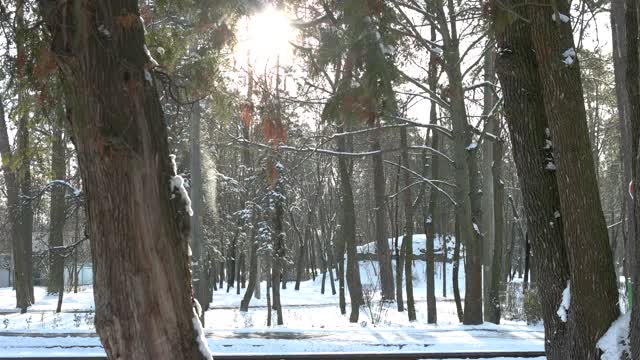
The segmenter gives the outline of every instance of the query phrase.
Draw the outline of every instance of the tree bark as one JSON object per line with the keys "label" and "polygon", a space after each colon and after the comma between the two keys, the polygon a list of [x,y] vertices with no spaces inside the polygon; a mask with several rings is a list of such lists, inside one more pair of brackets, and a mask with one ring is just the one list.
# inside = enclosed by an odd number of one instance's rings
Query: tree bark
{"label": "tree bark", "polygon": [[[373,186],[375,205],[374,213],[375,223],[375,233],[376,251],[379,267],[379,272],[382,300],[395,300],[395,291],[391,257],[387,236],[387,226],[385,212],[386,204],[385,179],[384,174],[383,157],[383,153],[378,153],[372,156],[373,180]],[[374,132],[370,139],[370,151],[378,151],[381,149],[379,135]],[[368,124],[369,128],[376,128],[375,117],[372,116]]]}
{"label": "tree bark", "polygon": [[405,169],[403,172],[404,185],[403,194],[403,199],[405,215],[405,227],[402,245],[404,249],[405,258],[404,269],[406,276],[405,282],[407,301],[407,311],[409,321],[416,321],[416,316],[415,303],[413,291],[412,265],[413,261],[413,234],[414,232],[413,217],[414,210],[413,210],[411,186],[411,177],[409,171],[410,167],[408,150],[407,131],[405,127],[400,129],[400,143],[402,155],[402,165]]}
{"label": "tree bark", "polygon": [[[494,146],[493,142],[484,140],[481,145],[482,201],[482,221],[483,241],[482,245],[483,259],[483,276],[484,316],[486,321],[496,323],[496,320],[492,318],[490,314],[495,314],[495,310],[494,306],[491,302],[490,292],[492,291],[493,257],[495,245],[494,222],[495,218],[494,213],[494,184],[492,166],[494,163]],[[495,84],[497,81],[495,71],[495,51],[491,49],[484,53],[484,80],[487,84],[483,87],[483,114],[485,131],[495,135],[498,125],[498,120],[496,116],[491,113],[497,100],[491,84]],[[492,47],[493,40],[493,35],[489,34],[487,44]]]}
{"label": "tree bark", "polygon": [[200,144],[201,140],[200,130],[201,112],[200,103],[196,102],[192,107],[192,112],[190,122],[190,130],[191,152],[190,161],[191,177],[190,186],[193,215],[191,219],[191,240],[192,256],[191,261],[192,277],[194,296],[202,308],[202,312],[200,319],[204,326],[204,311],[208,310],[209,304],[208,297],[209,282],[206,264],[206,255],[204,251],[204,241],[202,225],[203,209],[202,165]]}
{"label": "tree bark", "polygon": [[444,14],[445,8],[440,0],[435,5],[443,39],[444,68],[449,80],[449,93],[451,101],[451,113],[455,167],[454,175],[456,187],[455,194],[456,204],[456,219],[459,225],[460,236],[465,246],[465,272],[466,276],[465,289],[464,324],[468,325],[481,324],[483,320],[482,291],[482,238],[480,230],[480,199],[477,163],[476,158],[476,151],[472,144],[472,134],[467,118],[463,80],[460,65],[460,53],[455,8],[453,0],[447,0],[448,17]]}
{"label": "tree bark", "polygon": [[[4,177],[7,196],[7,203],[6,203],[10,228],[10,235],[13,240],[12,245],[14,264],[14,286],[17,290],[18,285],[16,279],[18,272],[17,264],[18,252],[20,248],[17,242],[19,229],[19,190],[16,178],[17,172],[13,163],[14,161],[9,138],[5,114],[4,101],[0,94],[0,154],[2,162],[2,172]],[[21,287],[21,292],[16,292],[17,298],[17,308],[26,309],[30,304],[28,297],[17,295],[24,294]]]}
{"label": "tree bark", "polygon": [[503,278],[502,273],[503,255],[504,203],[504,185],[502,181],[502,170],[503,140],[499,138],[493,145],[493,162],[492,169],[494,222],[493,220],[494,238],[491,272],[491,281],[489,285],[488,297],[485,303],[488,303],[488,311],[485,311],[485,317],[488,322],[499,324],[501,316],[500,297]]}
{"label": "tree bark", "polygon": [[[609,244],[607,227],[601,206],[595,168],[592,159],[582,88],[579,62],[576,56],[567,56],[567,50],[575,48],[571,23],[553,20],[554,11],[564,14],[570,14],[570,3],[565,0],[544,0],[541,6],[531,6],[527,8],[531,26],[531,36],[541,82],[545,109],[553,144],[553,154],[556,163],[561,215],[564,226],[564,238],[569,259],[571,279],[571,306],[569,311],[568,328],[570,336],[569,359],[594,360],[600,358],[600,352],[596,347],[596,343],[619,315],[617,282]],[[572,58],[572,63],[567,64],[567,58]],[[535,252],[536,259],[542,258]],[[533,261],[537,264],[543,261]]]}
{"label": "tree bark", "polygon": [[464,312],[462,306],[462,304],[459,287],[459,275],[460,253],[460,249],[461,245],[459,225],[458,221],[456,218],[455,229],[455,241],[453,257],[452,280],[454,299],[456,306],[457,315],[460,322],[463,322],[464,318]]}
{"label": "tree bark", "polygon": [[[427,322],[431,324],[437,323],[437,316],[435,290],[435,267],[434,242],[436,239],[436,209],[438,202],[438,192],[433,189],[429,193],[429,199],[424,212],[424,228],[426,239],[426,258]],[[438,79],[437,58],[433,53],[430,57],[428,73],[428,84],[431,91],[436,92]],[[439,147],[439,135],[437,131],[427,131],[427,135],[425,138],[425,145],[437,150]],[[431,179],[440,179],[439,160],[436,156],[432,154],[431,159]],[[436,102],[432,100],[430,103],[430,124],[437,125],[437,111]],[[427,155],[426,150],[422,152],[423,162],[423,177],[428,177]],[[436,41],[436,31],[434,27],[431,27],[431,41]],[[431,144],[428,143],[429,139],[429,134],[431,134]],[[426,182],[423,186],[427,186]]]}
{"label": "tree bark", "polygon": [[[65,203],[65,187],[57,185],[51,189],[49,226],[49,270],[47,286],[47,292],[50,294],[64,292],[64,258],[60,248],[64,245]],[[51,171],[54,180],[66,180],[66,161],[65,157],[66,143],[62,126],[64,115],[64,111],[59,111],[60,122],[53,130],[52,138]]]}
{"label": "tree bark", "polygon": [[[537,261],[539,280],[546,285],[539,288],[545,331],[545,349],[548,358],[552,360],[567,359],[566,344],[568,342],[566,324],[559,319],[557,312],[569,275],[569,266],[563,239],[562,222],[554,217],[560,206],[559,195],[555,172],[545,169],[545,153],[539,150],[545,148],[545,131],[547,124],[540,80],[532,53],[530,26],[522,20],[517,20],[495,33],[499,51],[496,62],[497,72],[502,88],[504,98],[505,118],[509,127],[514,158],[524,203],[528,233],[534,252],[545,261]],[[511,0],[504,5],[513,8],[520,16],[527,17],[521,0]]]}
{"label": "tree bark", "polygon": [[[91,12],[76,12],[74,6],[58,6],[59,2],[40,2],[41,12],[53,38],[52,47],[65,80],[69,84],[72,114],[69,125],[75,142],[86,198],[94,271],[94,297],[96,309],[96,328],[107,356],[116,359],[158,359],[162,358],[211,359],[209,351],[201,351],[197,340],[199,321],[193,306],[190,272],[188,257],[189,217],[185,199],[176,190],[170,200],[169,180],[180,181],[170,163],[164,117],[151,69],[151,61],[145,51],[144,32],[137,0],[98,1]],[[109,36],[97,29],[107,28]],[[84,24],[81,31],[76,24]]]}
{"label": "tree bark", "polygon": [[[396,282],[396,300],[398,312],[403,312],[404,308],[403,289],[402,284],[404,264],[404,252],[398,245],[400,235],[398,214],[399,210],[399,199],[396,197],[393,220],[394,230],[394,248],[396,256],[395,278]],[[398,193],[399,189],[401,167],[398,166],[395,183],[395,193]]]}
{"label": "tree bark", "polygon": [[[351,185],[351,177],[346,157],[339,157],[338,162],[338,166],[341,194],[341,212],[342,217],[341,226],[341,234],[342,238],[341,243],[344,247],[341,254],[344,254],[345,247],[347,254],[346,279],[351,302],[350,322],[357,322],[359,315],[359,309],[363,302],[362,286],[360,280],[359,268],[356,257],[356,219],[353,192]],[[338,137],[338,151],[343,152],[347,150],[345,137]],[[344,263],[343,256],[338,256],[338,260]],[[344,294],[344,288],[341,284],[341,293]],[[337,132],[342,132],[341,127]]]}
{"label": "tree bark", "polygon": [[[616,79],[616,91],[618,98],[618,107],[620,112],[621,148],[624,172],[623,191],[627,205],[628,227],[628,246],[626,258],[627,271],[631,274],[632,290],[632,302],[630,326],[630,342],[631,358],[638,358],[640,354],[640,194],[638,190],[640,182],[640,166],[638,156],[640,125],[640,57],[638,38],[639,32],[638,28],[639,24],[638,16],[639,6],[638,2],[634,0],[627,0],[623,2],[612,2],[612,31],[617,51],[614,51],[614,67]],[[626,197],[632,180],[634,185],[634,195]]]}

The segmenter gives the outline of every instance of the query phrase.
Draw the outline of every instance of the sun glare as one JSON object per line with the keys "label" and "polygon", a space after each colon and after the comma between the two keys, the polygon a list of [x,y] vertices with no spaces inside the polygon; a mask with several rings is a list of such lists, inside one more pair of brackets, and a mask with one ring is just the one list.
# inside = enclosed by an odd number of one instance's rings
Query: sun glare
{"label": "sun glare", "polygon": [[250,64],[257,72],[266,71],[276,66],[278,59],[281,65],[286,65],[292,60],[292,48],[289,42],[294,39],[294,31],[286,14],[272,6],[269,6],[262,11],[250,17],[246,17],[239,22],[237,30],[238,38],[238,42],[235,49],[235,57],[239,66],[243,68]]}

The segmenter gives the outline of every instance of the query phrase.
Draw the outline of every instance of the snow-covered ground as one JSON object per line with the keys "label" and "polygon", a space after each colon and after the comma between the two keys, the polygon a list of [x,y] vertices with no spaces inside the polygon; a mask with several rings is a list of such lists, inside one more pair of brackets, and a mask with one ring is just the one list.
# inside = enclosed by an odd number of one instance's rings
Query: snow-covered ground
{"label": "snow-covered ground", "polygon": [[[398,312],[395,303],[384,303],[379,302],[378,269],[376,261],[363,261],[359,262],[366,303],[361,309],[359,323],[350,323],[347,315],[341,315],[338,304],[338,295],[332,295],[328,275],[326,281],[325,294],[320,293],[321,277],[302,282],[299,291],[294,290],[294,282],[289,282],[281,294],[284,326],[266,327],[266,282],[261,283],[263,299],[252,299],[249,311],[244,314],[238,310],[245,289],[238,295],[233,287],[228,294],[225,290],[215,290],[210,308],[205,314],[205,333],[213,354],[335,352],[367,352],[396,351],[419,352],[510,351],[544,350],[544,336],[542,326],[529,326],[520,322],[504,321],[502,325],[487,324],[476,326],[459,325],[452,289],[452,265],[447,263],[447,297],[442,297],[442,263],[436,263],[436,286],[438,325],[427,325],[426,310],[425,261],[414,261],[413,271],[414,291],[416,300],[417,320],[409,323],[406,312]],[[27,314],[15,313],[15,294],[11,288],[0,288],[0,353],[4,356],[23,356],[42,355],[44,351],[49,356],[104,355],[93,324],[94,312],[92,288],[86,286],[77,294],[65,294],[62,313],[56,314],[57,296],[46,295],[45,288],[36,288],[36,302]],[[416,235],[413,246],[417,255],[424,247],[424,236]],[[459,278],[461,293],[464,297],[464,273],[462,263]],[[370,245],[359,250],[369,252],[376,249]]]}

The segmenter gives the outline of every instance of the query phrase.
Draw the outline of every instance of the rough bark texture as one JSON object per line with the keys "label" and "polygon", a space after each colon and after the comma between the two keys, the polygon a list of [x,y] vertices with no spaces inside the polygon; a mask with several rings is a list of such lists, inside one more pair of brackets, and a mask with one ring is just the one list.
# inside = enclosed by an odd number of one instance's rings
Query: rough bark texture
{"label": "rough bark texture", "polygon": [[[76,12],[70,3],[40,2],[45,22],[54,37],[51,46],[70,92],[72,114],[69,125],[74,137],[86,199],[94,268],[94,297],[96,309],[95,326],[108,357],[115,359],[206,359],[199,349],[193,322],[198,321],[194,313],[188,255],[189,218],[183,197],[176,191],[172,201],[169,183],[174,173],[170,163],[164,117],[153,77],[150,71],[150,60],[145,53],[144,32],[137,0],[112,0],[92,2],[90,11]],[[97,30],[102,27],[108,30],[108,35]],[[81,30],[76,24],[85,24]]]}
{"label": "rough bark texture", "polygon": [[[540,149],[545,149],[545,131],[547,124],[540,81],[537,71],[537,65],[533,56],[530,29],[529,25],[520,19],[501,30],[497,29],[496,36],[499,54],[496,62],[497,72],[502,88],[504,99],[505,118],[509,127],[514,158],[522,191],[529,237],[533,246],[533,251],[545,261],[537,262],[539,278],[546,285],[539,288],[545,329],[545,349],[548,358],[554,360],[566,359],[565,346],[567,342],[566,324],[560,320],[556,313],[565,287],[569,278],[569,267],[563,239],[562,222],[553,215],[560,207],[560,203],[555,173],[545,169],[545,155]],[[522,1],[508,1],[506,6],[521,5]],[[516,10],[524,17],[525,12],[521,6]]]}
{"label": "rough bark texture", "polygon": [[[65,220],[65,187],[61,186],[54,186],[51,191],[49,226],[49,271],[47,285],[48,294],[59,293],[64,291],[64,256],[58,248],[64,246],[64,240],[63,236]],[[62,124],[59,124],[60,127],[53,129],[52,140],[51,169],[52,175],[54,180],[66,180],[66,167],[65,154],[66,142],[63,135]],[[59,111],[59,117],[64,118],[63,111]]]}
{"label": "rough bark texture", "polygon": [[[570,14],[569,2],[565,0],[544,0],[542,6],[528,6],[528,17],[531,21],[531,36],[541,82],[545,109],[553,144],[553,153],[556,163],[561,215],[564,226],[564,236],[571,273],[571,305],[568,322],[570,341],[568,345],[569,359],[600,359],[600,352],[595,345],[619,314],[617,284],[606,224],[601,205],[596,175],[591,153],[580,73],[579,61],[574,55],[572,64],[566,65],[566,50],[575,48],[571,24],[552,20],[555,11],[565,14]],[[534,253],[536,257],[535,264],[542,262],[539,253]]]}

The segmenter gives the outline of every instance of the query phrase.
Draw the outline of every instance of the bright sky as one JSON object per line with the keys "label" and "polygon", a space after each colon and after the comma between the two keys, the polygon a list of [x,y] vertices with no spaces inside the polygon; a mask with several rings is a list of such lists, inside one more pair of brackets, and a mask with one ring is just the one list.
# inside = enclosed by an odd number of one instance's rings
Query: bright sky
{"label": "bright sky", "polygon": [[239,68],[243,70],[247,70],[248,60],[258,74],[275,68],[279,57],[280,66],[292,64],[293,58],[293,49],[289,42],[294,40],[295,36],[295,30],[290,26],[290,21],[284,13],[272,6],[268,6],[260,12],[250,17],[246,17],[240,20],[237,29],[237,37],[238,41],[234,51],[234,56]]}

